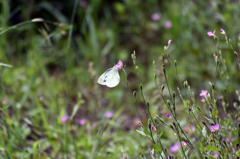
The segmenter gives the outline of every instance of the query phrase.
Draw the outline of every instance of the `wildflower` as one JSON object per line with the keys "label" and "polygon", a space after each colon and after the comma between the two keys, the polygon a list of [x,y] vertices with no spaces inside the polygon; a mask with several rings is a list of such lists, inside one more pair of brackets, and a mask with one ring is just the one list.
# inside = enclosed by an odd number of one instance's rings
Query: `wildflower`
{"label": "wildflower", "polygon": [[123,64],[121,60],[120,59],[117,65],[116,64],[117,69],[121,70],[122,66],[123,66]]}
{"label": "wildflower", "polygon": [[161,17],[162,16],[158,13],[155,13],[151,15],[151,19],[154,21],[158,21]]}
{"label": "wildflower", "polygon": [[4,98],[2,98],[2,103],[5,104],[6,104],[6,99]]}
{"label": "wildflower", "polygon": [[168,29],[172,27],[172,22],[168,20],[164,22],[164,27]]}
{"label": "wildflower", "polygon": [[143,125],[142,124],[139,120],[138,123],[139,125]]}
{"label": "wildflower", "polygon": [[218,153],[219,152],[215,151],[214,150],[213,155],[216,159],[218,157]]}
{"label": "wildflower", "polygon": [[113,117],[113,113],[110,111],[106,111],[104,114],[104,116],[108,118],[109,119]]}
{"label": "wildflower", "polygon": [[165,110],[161,110],[160,113],[161,114],[165,114],[167,112]]}
{"label": "wildflower", "polygon": [[207,32],[208,36],[211,37],[211,36],[215,36],[215,31],[211,32]]}
{"label": "wildflower", "polygon": [[190,128],[192,131],[195,131],[195,126],[193,125],[191,125]]}
{"label": "wildflower", "polygon": [[151,127],[152,130],[156,130],[156,129],[153,124]]}
{"label": "wildflower", "polygon": [[184,126],[183,128],[186,133],[190,132],[188,130],[188,126]]}
{"label": "wildflower", "polygon": [[169,118],[171,118],[171,115],[168,113],[165,115]]}
{"label": "wildflower", "polygon": [[67,115],[65,115],[61,117],[61,120],[63,123],[69,119],[69,116]]}
{"label": "wildflower", "polygon": [[80,119],[79,122],[80,125],[82,125],[86,124],[87,120],[85,119]]}
{"label": "wildflower", "polygon": [[184,148],[185,147],[187,146],[187,143],[184,141],[182,141],[181,144]]}
{"label": "wildflower", "polygon": [[168,46],[171,44],[172,40],[170,39],[168,42]]}
{"label": "wildflower", "polygon": [[230,142],[230,140],[227,136],[226,138],[226,142]]}
{"label": "wildflower", "polygon": [[170,147],[169,152],[172,153],[176,153],[180,148],[180,147],[179,143],[176,143]]}
{"label": "wildflower", "polygon": [[221,34],[226,35],[225,31],[221,28]]}
{"label": "wildflower", "polygon": [[202,90],[200,94],[201,97],[206,97],[207,95],[207,90]]}
{"label": "wildflower", "polygon": [[203,97],[201,97],[201,102],[205,102],[205,98]]}
{"label": "wildflower", "polygon": [[219,124],[214,125],[210,126],[211,132],[214,132],[219,130]]}
{"label": "wildflower", "polygon": [[42,98],[41,94],[38,94],[37,96],[39,100],[42,100]]}
{"label": "wildflower", "polygon": [[88,2],[85,0],[81,0],[80,2],[80,6],[84,8],[86,8],[88,6]]}

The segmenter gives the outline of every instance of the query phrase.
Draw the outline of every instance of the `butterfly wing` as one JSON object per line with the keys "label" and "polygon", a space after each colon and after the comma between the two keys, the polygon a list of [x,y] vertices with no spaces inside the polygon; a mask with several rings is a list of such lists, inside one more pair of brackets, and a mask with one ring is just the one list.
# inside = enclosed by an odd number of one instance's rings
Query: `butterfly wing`
{"label": "butterfly wing", "polygon": [[118,71],[119,70],[115,67],[113,67],[111,73],[110,71],[108,78],[107,76],[107,81],[106,86],[110,87],[110,88],[114,87],[118,85],[120,81],[120,77]]}
{"label": "butterfly wing", "polygon": [[102,85],[106,85],[106,79],[108,76],[110,72],[111,70],[112,72],[112,68],[111,68],[107,70],[99,77],[97,82]]}
{"label": "butterfly wing", "polygon": [[118,85],[120,81],[120,77],[118,71],[119,70],[115,67],[111,68],[106,71],[99,77],[98,82],[99,84],[104,85],[105,85],[111,88],[116,86]]}

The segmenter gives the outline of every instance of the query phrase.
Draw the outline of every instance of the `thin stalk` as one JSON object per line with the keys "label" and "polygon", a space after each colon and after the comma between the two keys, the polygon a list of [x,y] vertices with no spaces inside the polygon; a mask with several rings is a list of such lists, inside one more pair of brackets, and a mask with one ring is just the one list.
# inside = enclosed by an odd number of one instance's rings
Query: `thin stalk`
{"label": "thin stalk", "polygon": [[[72,14],[70,23],[71,27],[69,31],[68,38],[67,49],[66,66],[66,87],[67,85],[66,92],[66,110],[67,114],[69,114],[68,109],[69,100],[68,99],[68,88],[69,80],[68,76],[69,72],[69,60],[70,62],[69,58],[70,50],[72,35],[73,31],[73,23],[77,8],[78,0],[75,0],[74,2],[74,6]],[[66,158],[68,158],[68,141],[67,136],[68,134],[66,133],[65,138],[66,154]],[[66,123],[64,130],[65,128],[65,132],[69,132],[68,131],[68,127]]]}

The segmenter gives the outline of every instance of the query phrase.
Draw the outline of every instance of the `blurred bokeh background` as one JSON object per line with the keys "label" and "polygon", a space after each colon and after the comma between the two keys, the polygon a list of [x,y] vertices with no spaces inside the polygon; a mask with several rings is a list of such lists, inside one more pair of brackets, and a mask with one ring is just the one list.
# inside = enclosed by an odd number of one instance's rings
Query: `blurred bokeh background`
{"label": "blurred bokeh background", "polygon": [[[185,0],[171,0],[167,1],[159,0],[78,0],[76,5],[74,0],[64,1],[41,0],[37,1],[31,0],[1,0],[0,5],[0,33],[10,27],[20,23],[30,21],[25,24],[15,27],[0,35],[0,62],[11,64],[12,68],[1,67],[0,72],[1,79],[0,92],[1,98],[6,98],[8,108],[5,118],[15,124],[14,129],[20,133],[23,129],[22,138],[25,142],[14,141],[14,145],[21,146],[21,144],[28,146],[33,142],[43,139],[50,143],[46,149],[46,153],[58,152],[58,148],[53,148],[55,143],[61,143],[61,133],[51,133],[47,130],[34,126],[47,126],[52,129],[63,130],[64,124],[60,119],[67,114],[71,115],[77,105],[77,111],[71,123],[71,131],[69,137],[69,144],[73,140],[78,140],[77,145],[81,157],[89,157],[97,140],[97,134],[103,122],[107,122],[107,128],[103,134],[102,147],[99,151],[100,156],[117,158],[122,156],[121,148],[130,156],[138,156],[140,149],[150,150],[147,145],[148,141],[135,131],[138,127],[138,117],[125,81],[123,72],[119,71],[121,78],[120,84],[116,87],[110,89],[97,83],[98,77],[106,70],[121,60],[125,64],[131,90],[137,90],[139,86],[131,57],[131,55],[135,50],[139,69],[140,82],[144,87],[145,98],[150,101],[152,114],[159,114],[163,110],[167,111],[156,92],[154,80],[152,62],[156,61],[156,71],[159,76],[159,85],[164,84],[165,80],[161,77],[162,71],[162,65],[165,63],[171,88],[177,92],[176,88],[180,86],[176,78],[174,70],[170,65],[169,61],[162,59],[169,39],[173,40],[168,52],[173,60],[177,60],[178,66],[178,75],[183,83],[186,79],[200,104],[199,95],[202,89],[210,89],[209,81],[213,83],[216,70],[214,56],[217,40],[207,36],[207,32],[215,30],[220,42],[219,47],[228,67],[228,74],[234,84],[239,84],[240,76],[237,72],[237,64],[233,62],[234,54],[226,44],[224,36],[219,33],[222,27],[232,41],[233,48],[238,52],[238,46],[240,1],[234,0],[209,1]],[[144,104],[141,98],[137,95],[140,114],[147,123],[148,117]],[[224,87],[224,82],[219,77],[216,81],[216,88],[220,93]],[[72,36],[69,35],[74,7],[78,7],[72,25],[73,29]],[[232,101],[233,87],[228,87],[227,95]],[[31,22],[35,18],[43,18],[44,22]],[[86,124],[79,124],[80,119],[86,119]],[[166,140],[166,145],[171,145],[174,140]],[[114,116],[105,119],[107,113]],[[178,106],[179,112],[183,112],[181,106]],[[10,144],[13,150],[18,149]],[[69,151],[75,148],[70,146]],[[186,122],[183,115],[182,120]],[[165,137],[169,139],[166,132]],[[2,147],[6,143],[2,142]]]}

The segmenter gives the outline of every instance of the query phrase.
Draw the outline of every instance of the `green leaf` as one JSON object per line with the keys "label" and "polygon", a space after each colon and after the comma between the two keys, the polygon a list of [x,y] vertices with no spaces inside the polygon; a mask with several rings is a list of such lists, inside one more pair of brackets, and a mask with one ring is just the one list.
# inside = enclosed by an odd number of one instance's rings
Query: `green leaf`
{"label": "green leaf", "polygon": [[200,151],[205,152],[205,149],[202,143],[200,141],[199,143],[199,147]]}
{"label": "green leaf", "polygon": [[217,114],[217,110],[215,106],[213,109],[212,116],[214,118],[216,118]]}
{"label": "green leaf", "polygon": [[205,125],[202,130],[202,133],[204,137],[207,137],[207,133]]}
{"label": "green leaf", "polygon": [[136,130],[137,132],[144,136],[147,136],[143,130]]}
{"label": "green leaf", "polygon": [[219,151],[217,152],[221,151],[216,147],[211,145],[207,145],[208,150],[213,151],[214,152],[215,151]]}
{"label": "green leaf", "polygon": [[158,145],[154,144],[153,143],[154,150],[158,153],[160,154],[161,153],[161,149]]}
{"label": "green leaf", "polygon": [[162,130],[159,136],[160,139],[162,135],[163,135],[164,131],[165,130]]}
{"label": "green leaf", "polygon": [[213,120],[208,118],[205,116],[203,117],[206,118],[209,122],[210,124],[214,124],[214,121]]}
{"label": "green leaf", "polygon": [[225,159],[228,153],[228,151],[227,149],[224,155],[224,159]]}
{"label": "green leaf", "polygon": [[38,145],[41,144],[39,143],[43,141],[39,140],[33,143],[33,158],[36,159],[37,158],[38,150]]}
{"label": "green leaf", "polygon": [[72,113],[70,117],[70,119],[74,119],[73,118],[77,112],[79,108],[79,105],[75,105],[73,109]]}
{"label": "green leaf", "polygon": [[235,145],[236,147],[237,142],[238,144],[238,139],[237,139],[235,140],[234,140],[232,144],[234,148]]}

